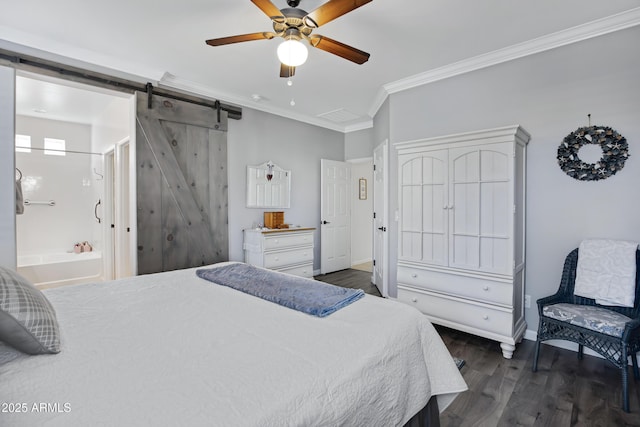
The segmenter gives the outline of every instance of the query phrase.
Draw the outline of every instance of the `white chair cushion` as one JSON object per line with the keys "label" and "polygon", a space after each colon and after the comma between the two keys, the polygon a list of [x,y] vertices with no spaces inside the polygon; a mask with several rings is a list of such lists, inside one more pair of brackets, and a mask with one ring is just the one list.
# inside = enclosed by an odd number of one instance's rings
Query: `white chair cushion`
{"label": "white chair cushion", "polygon": [[633,320],[626,316],[611,310],[593,306],[563,303],[559,303],[543,307],[543,315],[547,317],[562,321],[588,329],[616,337],[621,337],[624,331],[626,323]]}

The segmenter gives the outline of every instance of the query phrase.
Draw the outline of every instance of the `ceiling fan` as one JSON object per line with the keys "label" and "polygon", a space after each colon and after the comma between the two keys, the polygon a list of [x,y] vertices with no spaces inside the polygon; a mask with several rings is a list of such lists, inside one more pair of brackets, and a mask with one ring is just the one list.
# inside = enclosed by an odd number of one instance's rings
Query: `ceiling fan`
{"label": "ceiling fan", "polygon": [[279,9],[269,0],[250,0],[272,20],[274,32],[260,32],[205,40],[207,45],[218,46],[241,42],[275,38],[280,37],[286,40],[278,47],[278,56],[281,62],[280,77],[292,77],[295,73],[295,67],[304,63],[307,57],[306,47],[299,41],[306,40],[313,47],[326,51],[358,64],[363,64],[369,59],[370,54],[322,35],[312,34],[313,30],[351,11],[372,1],[373,0],[330,0],[309,13],[301,9],[296,9],[301,0],[286,0],[290,8]]}

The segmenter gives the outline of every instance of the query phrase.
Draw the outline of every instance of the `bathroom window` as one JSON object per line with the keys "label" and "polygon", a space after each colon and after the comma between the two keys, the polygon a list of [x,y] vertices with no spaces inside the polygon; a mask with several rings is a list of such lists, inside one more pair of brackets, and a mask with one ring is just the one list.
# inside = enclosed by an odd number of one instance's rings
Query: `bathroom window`
{"label": "bathroom window", "polygon": [[44,155],[50,155],[65,156],[66,141],[64,140],[49,138],[44,138]]}
{"label": "bathroom window", "polygon": [[24,135],[16,134],[15,139],[15,151],[17,152],[21,152],[30,153],[31,151],[31,136],[29,135]]}

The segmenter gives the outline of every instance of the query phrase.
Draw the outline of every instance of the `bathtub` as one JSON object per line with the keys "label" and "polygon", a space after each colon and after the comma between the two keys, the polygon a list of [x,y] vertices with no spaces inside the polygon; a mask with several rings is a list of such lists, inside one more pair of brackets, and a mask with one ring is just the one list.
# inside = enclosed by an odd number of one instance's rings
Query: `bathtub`
{"label": "bathtub", "polygon": [[23,276],[40,288],[47,288],[75,284],[102,281],[102,255],[101,251],[96,250],[79,254],[71,253],[55,253],[31,255],[18,255],[17,260],[17,272]]}

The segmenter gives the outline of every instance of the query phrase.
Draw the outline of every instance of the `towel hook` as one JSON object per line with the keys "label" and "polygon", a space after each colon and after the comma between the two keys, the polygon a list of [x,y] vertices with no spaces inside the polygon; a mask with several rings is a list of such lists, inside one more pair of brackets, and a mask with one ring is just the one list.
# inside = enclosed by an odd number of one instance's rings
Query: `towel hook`
{"label": "towel hook", "polygon": [[15,168],[18,173],[19,173],[19,177],[15,180],[17,181],[20,181],[22,179],[23,175],[20,169],[16,167],[17,168]]}

